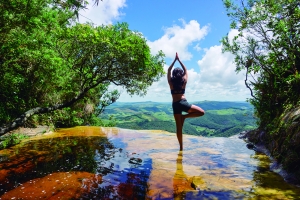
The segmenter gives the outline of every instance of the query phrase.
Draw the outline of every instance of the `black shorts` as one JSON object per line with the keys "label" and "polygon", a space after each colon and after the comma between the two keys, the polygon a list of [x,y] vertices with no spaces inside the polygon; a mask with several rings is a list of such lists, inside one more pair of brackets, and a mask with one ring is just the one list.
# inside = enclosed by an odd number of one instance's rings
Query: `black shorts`
{"label": "black shorts", "polygon": [[188,111],[191,107],[192,105],[188,103],[186,99],[182,99],[178,101],[172,103],[173,113],[174,114],[182,114],[182,111],[187,112],[188,112]]}

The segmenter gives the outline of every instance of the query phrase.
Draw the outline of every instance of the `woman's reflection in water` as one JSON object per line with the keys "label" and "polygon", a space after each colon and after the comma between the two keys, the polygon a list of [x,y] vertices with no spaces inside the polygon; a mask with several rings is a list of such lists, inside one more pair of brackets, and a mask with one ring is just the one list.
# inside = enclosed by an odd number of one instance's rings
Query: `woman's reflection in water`
{"label": "woman's reflection in water", "polygon": [[176,171],[174,176],[173,181],[174,197],[178,197],[181,196],[183,191],[190,189],[192,189],[187,176],[184,172],[183,169],[182,161],[183,159],[183,152],[181,151],[179,151],[178,156],[176,162]]}

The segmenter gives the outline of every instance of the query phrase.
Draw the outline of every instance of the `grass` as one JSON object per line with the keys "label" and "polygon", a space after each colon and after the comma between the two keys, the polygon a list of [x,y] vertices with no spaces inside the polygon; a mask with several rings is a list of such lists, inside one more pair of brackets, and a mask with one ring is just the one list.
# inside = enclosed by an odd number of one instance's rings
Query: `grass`
{"label": "grass", "polygon": [[171,116],[167,114],[164,112],[156,112],[152,114],[154,115],[153,116],[159,120],[164,121],[172,121],[174,119],[173,116]]}
{"label": "grass", "polygon": [[197,126],[195,127],[197,131],[204,131],[208,128]]}
{"label": "grass", "polygon": [[[253,116],[253,107],[248,103],[224,102],[200,102],[199,105],[206,111],[206,115],[200,118],[192,118],[185,121],[184,132],[187,134],[209,136],[223,136],[228,137],[244,130],[255,129],[255,119]],[[146,129],[155,130],[159,129],[171,132],[175,132],[175,123],[171,104],[150,102],[142,103],[136,102],[133,107],[133,103],[118,103],[112,106],[108,106],[101,116],[101,120],[108,120],[110,115],[113,115],[116,120],[116,125],[121,128],[139,129]]]}
{"label": "grass", "polygon": [[243,127],[247,130],[251,130],[257,128],[257,127],[249,125],[245,125],[247,126]]}
{"label": "grass", "polygon": [[227,115],[238,114],[242,114],[246,112],[244,110],[236,109],[228,108],[230,109],[211,110],[207,111],[208,112],[213,114],[222,115]]}

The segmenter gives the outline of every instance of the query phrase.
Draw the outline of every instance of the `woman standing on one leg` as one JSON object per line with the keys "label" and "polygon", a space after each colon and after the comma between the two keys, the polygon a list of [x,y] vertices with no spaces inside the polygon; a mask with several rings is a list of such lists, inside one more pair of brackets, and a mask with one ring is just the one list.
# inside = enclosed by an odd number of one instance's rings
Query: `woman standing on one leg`
{"label": "woman standing on one leg", "polygon": [[[192,105],[188,103],[184,96],[186,84],[187,84],[188,77],[187,70],[183,63],[180,60],[177,53],[176,52],[176,56],[174,60],[168,69],[167,77],[171,92],[173,101],[172,105],[173,109],[173,112],[176,124],[176,131],[177,137],[180,147],[180,151],[183,150],[182,135],[182,130],[185,119],[188,118],[203,116],[205,113],[203,109],[195,105]],[[172,77],[171,75],[171,71],[176,61],[178,61],[180,64],[182,68],[175,68],[172,73]],[[182,115],[182,111],[187,112],[187,114],[186,115]]]}

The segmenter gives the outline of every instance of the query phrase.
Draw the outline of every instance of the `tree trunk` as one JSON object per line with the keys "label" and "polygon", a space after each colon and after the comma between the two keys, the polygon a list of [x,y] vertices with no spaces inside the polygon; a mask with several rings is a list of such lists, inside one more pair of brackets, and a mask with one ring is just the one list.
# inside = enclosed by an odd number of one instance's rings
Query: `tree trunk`
{"label": "tree trunk", "polygon": [[82,92],[81,92],[78,96],[65,103],[61,104],[59,104],[49,107],[44,108],[38,107],[29,110],[16,119],[10,123],[2,127],[0,127],[0,136],[1,136],[21,126],[32,116],[36,114],[40,114],[47,113],[60,109],[71,106],[72,105],[77,101],[83,98],[87,90],[86,90]]}

